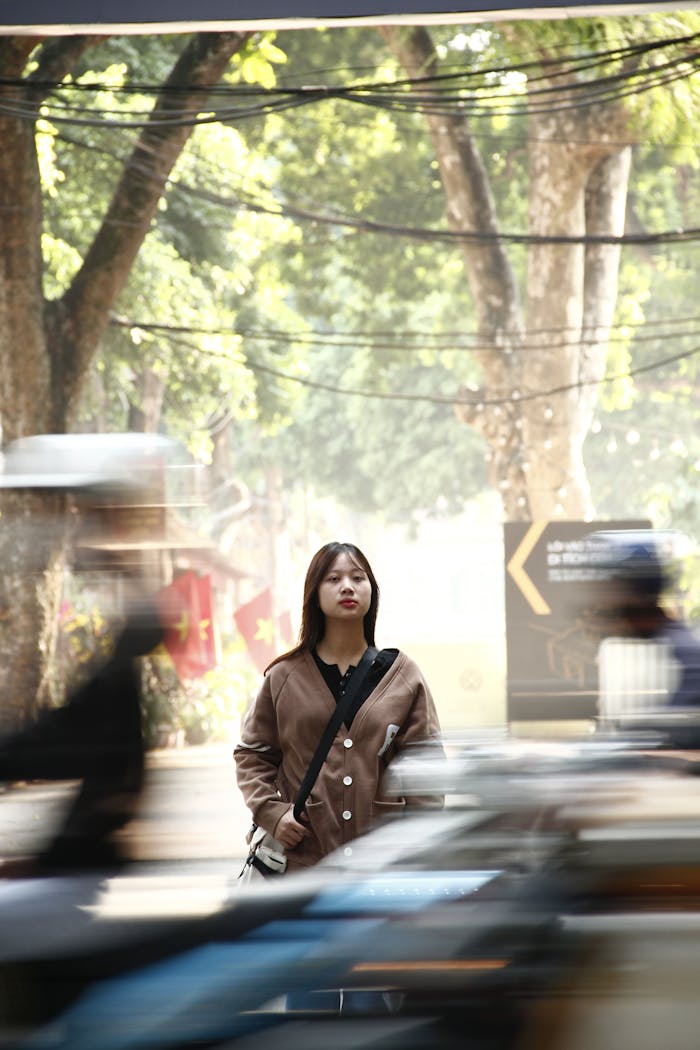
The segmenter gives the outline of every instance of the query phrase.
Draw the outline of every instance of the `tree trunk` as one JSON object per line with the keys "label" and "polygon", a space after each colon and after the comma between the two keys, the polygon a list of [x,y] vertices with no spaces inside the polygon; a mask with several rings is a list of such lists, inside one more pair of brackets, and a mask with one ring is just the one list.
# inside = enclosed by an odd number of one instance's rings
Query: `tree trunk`
{"label": "tree trunk", "polygon": [[[625,116],[619,107],[601,106],[531,115],[529,127],[530,232],[537,240],[529,246],[526,297],[526,331],[513,272],[505,252],[486,171],[465,118],[430,114],[426,117],[439,165],[451,230],[487,235],[483,242],[461,241],[466,277],[478,317],[477,356],[484,378],[480,389],[461,389],[455,408],[459,419],[478,430],[488,442],[489,479],[501,494],[506,519],[565,517],[586,519],[594,514],[581,450],[597,399],[597,385],[604,372],[607,341],[615,304],[619,246],[584,244],[588,234],[621,235],[629,160]],[[429,76],[437,72],[437,57],[426,28],[387,28],[380,30],[411,79]]]}
{"label": "tree trunk", "polygon": [[141,372],[140,381],[141,405],[130,403],[128,425],[129,430],[147,433],[157,433],[160,422],[166,387],[165,378],[151,368],[146,367]]}
{"label": "tree trunk", "polygon": [[[588,432],[598,400],[599,384],[605,372],[609,338],[616,307],[621,246],[617,245],[589,243],[586,247],[582,342],[580,361],[580,378],[581,382],[580,415]],[[620,238],[624,232],[627,195],[631,162],[631,148],[627,146],[606,156],[593,170],[586,186],[586,231],[589,236],[610,235]]]}
{"label": "tree trunk", "polygon": [[[430,114],[426,118],[434,147],[446,200],[448,224],[453,231],[481,232],[488,236],[482,243],[469,238],[460,242],[468,285],[471,289],[477,315],[476,356],[484,377],[481,390],[459,390],[461,400],[455,405],[458,418],[480,432],[489,444],[489,479],[500,492],[507,517],[526,516],[527,484],[519,435],[521,408],[511,395],[520,388],[520,347],[523,331],[522,311],[515,276],[502,242],[497,239],[498,220],[485,166],[464,118]],[[425,28],[382,27],[380,31],[409,76],[417,80],[437,72],[438,59],[429,34]]]}
{"label": "tree trunk", "polygon": [[528,482],[530,511],[533,518],[564,517],[577,520],[591,519],[594,513],[582,452],[598,393],[596,384],[604,374],[609,331],[615,306],[619,247],[602,244],[586,246],[584,238],[592,234],[621,234],[623,221],[629,157],[627,149],[610,154],[598,124],[606,120],[599,109],[594,116],[564,111],[530,119],[530,145],[529,233],[536,236],[572,238],[564,243],[534,243],[529,246],[527,292],[528,350],[523,356],[523,438],[529,463]]}
{"label": "tree trunk", "polygon": [[0,575],[0,643],[4,668],[2,702],[0,706],[0,732],[17,727],[44,703],[57,698],[61,685],[53,676],[56,631],[62,588],[66,514],[63,495],[29,494],[9,491],[3,494],[0,545],[3,571]]}
{"label": "tree trunk", "polygon": [[[45,343],[41,242],[41,187],[32,120],[0,114],[0,245],[0,408],[4,441],[20,433],[31,433],[46,429],[51,405],[51,371]],[[9,81],[20,80],[29,54],[35,44],[25,39],[6,38],[0,42],[0,74]],[[20,87],[8,86],[3,89],[3,96],[7,103],[26,103],[26,91]]]}

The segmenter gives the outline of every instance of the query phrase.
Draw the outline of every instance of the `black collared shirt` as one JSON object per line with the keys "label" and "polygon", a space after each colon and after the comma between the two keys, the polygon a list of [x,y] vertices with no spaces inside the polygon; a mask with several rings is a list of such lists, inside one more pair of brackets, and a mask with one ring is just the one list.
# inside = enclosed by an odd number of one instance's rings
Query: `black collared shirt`
{"label": "black collared shirt", "polygon": [[[345,724],[349,728],[358,710],[387,672],[398,655],[398,649],[384,649],[379,651],[377,656],[354,700],[351,708],[346,715]],[[337,704],[343,696],[353,673],[356,669],[355,665],[350,665],[345,674],[341,675],[338,665],[330,665],[324,662],[314,649],[313,656],[320,671]]]}

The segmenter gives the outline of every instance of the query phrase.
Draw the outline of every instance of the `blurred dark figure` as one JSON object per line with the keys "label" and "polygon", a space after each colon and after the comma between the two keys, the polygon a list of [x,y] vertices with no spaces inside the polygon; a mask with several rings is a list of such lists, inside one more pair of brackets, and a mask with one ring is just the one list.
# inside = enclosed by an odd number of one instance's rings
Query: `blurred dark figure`
{"label": "blurred dark figure", "polygon": [[[122,862],[116,835],[134,815],[144,787],[145,750],[142,729],[140,658],[151,652],[163,638],[157,609],[150,596],[162,581],[157,578],[164,544],[165,464],[173,443],[156,435],[128,434],[92,435],[41,435],[20,439],[5,449],[0,486],[8,489],[59,494],[64,497],[63,510],[48,524],[45,540],[37,530],[37,546],[55,544],[60,534],[70,568],[107,603],[116,636],[110,654],[86,681],[72,689],[62,706],[44,710],[33,722],[0,739],[0,782],[43,780],[81,782],[56,836],[31,864],[43,870],[104,866]],[[22,864],[0,866],[0,874],[22,874]],[[36,528],[36,522],[20,519],[14,528]],[[41,571],[41,549],[35,567],[27,566],[25,572]],[[3,520],[3,528],[13,528],[12,521]]]}
{"label": "blurred dark figure", "polygon": [[[142,729],[140,673],[137,660],[158,646],[163,634],[154,609],[143,609],[129,616],[115,643],[113,654],[86,683],[76,689],[62,706],[43,712],[34,724],[0,740],[0,781],[46,780],[82,781],[54,838],[31,864],[34,869],[49,870],[111,866],[124,861],[114,836],[134,815],[143,790],[145,757]],[[11,863],[6,872],[14,872]]]}
{"label": "blurred dark figure", "polygon": [[[597,630],[603,638],[654,643],[659,653],[658,664],[665,664],[664,676],[667,686],[663,703],[640,702],[637,711],[631,711],[626,725],[639,724],[639,717],[645,707],[649,723],[662,727],[673,746],[700,746],[700,638],[679,615],[672,614],[663,600],[673,581],[671,569],[673,554],[671,537],[648,530],[598,532],[593,537],[597,580],[594,585],[595,600],[592,611],[597,620]],[[649,695],[654,695],[650,684]]]}

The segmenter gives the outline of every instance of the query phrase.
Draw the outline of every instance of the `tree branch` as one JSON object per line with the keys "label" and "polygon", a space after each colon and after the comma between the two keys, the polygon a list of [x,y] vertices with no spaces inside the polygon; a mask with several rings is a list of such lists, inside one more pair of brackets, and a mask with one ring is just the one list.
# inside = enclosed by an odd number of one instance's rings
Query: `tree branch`
{"label": "tree branch", "polygon": [[[495,205],[484,164],[464,117],[428,114],[426,118],[435,149],[446,199],[448,221],[452,229],[497,234],[498,226]],[[464,241],[461,245],[468,281],[476,306],[482,338],[492,338],[497,346],[502,332],[518,332],[523,324],[516,281],[506,252],[501,242],[495,240],[488,245],[475,245]],[[413,82],[437,72],[438,60],[430,35],[424,27],[381,27],[380,32]],[[420,84],[413,83],[413,90],[420,90]]]}
{"label": "tree branch", "polygon": [[[206,105],[210,88],[219,82],[232,56],[243,46],[250,32],[199,33],[190,39],[165,82],[165,88],[178,88],[176,92],[164,91],[152,110],[151,115],[123,169],[111,202],[98,231],[71,286],[61,302],[48,307],[49,342],[54,354],[53,366],[56,382],[62,384],[61,399],[68,404],[70,417],[95,350],[108,322],[110,311],[127,280],[138,251],[149,230],[171,171],[193,130],[195,118]],[[175,109],[179,118],[189,115],[194,122],[186,125],[179,119],[168,125],[168,118]]]}
{"label": "tree branch", "polygon": [[86,50],[104,40],[104,36],[82,34],[73,36],[49,38],[42,43],[36,54],[37,67],[25,78],[32,87],[31,96],[34,101],[41,101],[53,86],[60,84],[74,68],[77,62]]}

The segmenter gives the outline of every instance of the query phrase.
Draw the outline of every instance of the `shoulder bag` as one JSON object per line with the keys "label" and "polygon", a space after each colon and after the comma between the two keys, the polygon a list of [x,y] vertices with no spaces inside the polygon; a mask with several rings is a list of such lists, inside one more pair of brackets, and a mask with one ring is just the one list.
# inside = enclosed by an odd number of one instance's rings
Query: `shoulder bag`
{"label": "shoulder bag", "polygon": [[[378,650],[373,647],[368,647],[352,676],[344,696],[338,701],[314,754],[301,784],[294,803],[293,811],[295,819],[299,820],[307,799],[315,783],[333,741],[347,713],[350,709],[378,654]],[[285,873],[287,862],[284,846],[270,834],[254,823],[245,839],[249,846],[249,852],[237,881],[248,882]]]}

